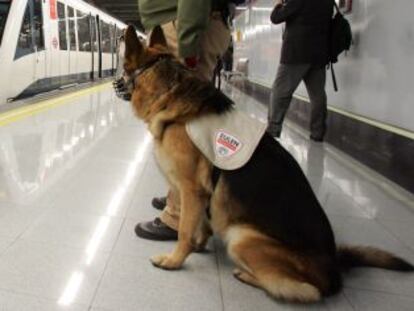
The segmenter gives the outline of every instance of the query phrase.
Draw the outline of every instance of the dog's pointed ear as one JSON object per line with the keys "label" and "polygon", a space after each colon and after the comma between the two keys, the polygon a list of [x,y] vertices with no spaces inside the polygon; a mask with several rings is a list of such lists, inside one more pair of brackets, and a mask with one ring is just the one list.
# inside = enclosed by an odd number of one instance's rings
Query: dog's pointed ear
{"label": "dog's pointed ear", "polygon": [[167,48],[167,42],[163,31],[161,27],[162,26],[155,26],[151,32],[149,37],[149,41],[148,45],[149,47],[153,47],[156,45],[160,45],[166,48]]}
{"label": "dog's pointed ear", "polygon": [[128,25],[127,29],[126,29],[124,37],[125,37],[125,58],[128,59],[133,59],[138,57],[143,51],[143,46],[139,39],[138,38],[136,31],[134,27],[130,25]]}

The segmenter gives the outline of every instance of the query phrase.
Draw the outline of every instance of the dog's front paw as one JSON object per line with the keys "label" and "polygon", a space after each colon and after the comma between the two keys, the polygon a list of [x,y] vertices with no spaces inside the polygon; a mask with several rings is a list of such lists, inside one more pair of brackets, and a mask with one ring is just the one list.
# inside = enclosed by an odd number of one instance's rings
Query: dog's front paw
{"label": "dog's front paw", "polygon": [[175,260],[174,260],[172,256],[168,254],[162,254],[164,255],[159,255],[151,257],[151,262],[154,266],[162,269],[171,270],[176,270],[181,268],[182,264],[182,263]]}

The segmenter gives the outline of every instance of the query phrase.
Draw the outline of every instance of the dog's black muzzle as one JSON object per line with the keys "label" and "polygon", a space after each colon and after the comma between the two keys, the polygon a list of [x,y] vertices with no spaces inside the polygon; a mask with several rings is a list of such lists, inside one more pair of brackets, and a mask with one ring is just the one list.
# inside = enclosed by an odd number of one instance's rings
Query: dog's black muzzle
{"label": "dog's black muzzle", "polygon": [[[122,73],[119,78],[115,79],[113,83],[114,88],[117,96],[123,100],[130,101],[134,90],[136,87],[136,79],[145,71],[153,66],[157,63],[161,61],[171,61],[173,57],[169,54],[160,54],[155,58],[134,71],[133,73],[129,75],[125,72]],[[183,67],[183,65],[177,62],[177,66]]]}
{"label": "dog's black muzzle", "polygon": [[124,76],[121,76],[121,77],[113,81],[113,85],[115,92],[117,96],[118,97],[126,101],[130,101],[132,96],[132,90],[130,90],[130,80],[125,80]]}

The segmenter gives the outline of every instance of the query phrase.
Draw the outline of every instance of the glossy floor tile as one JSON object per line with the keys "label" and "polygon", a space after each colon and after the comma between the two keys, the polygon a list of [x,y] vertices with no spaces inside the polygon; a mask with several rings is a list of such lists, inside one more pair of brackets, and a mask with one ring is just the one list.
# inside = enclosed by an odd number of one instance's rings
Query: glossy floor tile
{"label": "glossy floor tile", "polygon": [[377,310],[390,311],[412,311],[414,304],[414,300],[413,298],[390,294],[371,291],[362,290],[358,291],[349,289],[345,289],[345,294],[347,298],[355,310],[362,310],[373,311]]}
{"label": "glossy floor tile", "polygon": [[17,203],[3,202],[0,205],[0,236],[12,238],[17,238],[22,235],[25,230],[35,221],[39,218],[45,213],[47,208],[44,206],[24,206]]}
{"label": "glossy floor tile", "polygon": [[24,240],[77,248],[85,248],[85,245],[89,246],[96,242],[95,237],[100,232],[101,228],[105,228],[105,234],[99,241],[99,245],[96,245],[96,251],[111,251],[114,245],[123,224],[123,219],[107,216],[97,216],[89,214],[50,209],[29,227],[20,237]]}
{"label": "glossy floor tile", "polygon": [[[154,252],[143,252],[133,256],[122,254],[112,256],[101,283],[96,297],[94,301],[95,306],[111,310],[193,310],[222,310],[222,304],[219,278],[214,254],[207,256],[203,254],[192,254],[181,271],[166,271],[154,268],[150,264],[148,258]],[[161,252],[162,247],[155,254]]]}
{"label": "glossy floor tile", "polygon": [[0,310],[9,311],[54,311],[58,310],[73,311],[87,311],[89,306],[85,305],[73,304],[66,306],[62,305],[58,305],[55,301],[27,295],[17,294],[12,292],[4,291],[0,290]]}
{"label": "glossy floor tile", "polygon": [[414,252],[414,228],[409,218],[407,218],[407,219],[399,221],[387,220],[381,220],[380,222],[398,239],[404,244],[411,248]]}
{"label": "glossy floor tile", "polygon": [[[345,288],[340,294],[313,305],[301,306],[274,301],[261,291],[241,283],[232,276],[233,265],[227,256],[222,242],[215,238],[210,240],[207,253],[191,254],[182,270],[173,272],[156,269],[149,262],[150,256],[171,251],[174,246],[174,242],[155,242],[138,239],[133,231],[137,222],[151,220],[160,213],[150,206],[152,197],[166,195],[168,187],[153,158],[152,140],[143,123],[135,119],[128,103],[117,100],[109,86],[106,90],[82,96],[31,117],[0,127],[0,310],[76,310],[112,311],[163,310],[173,311],[212,310],[261,310],[412,310],[414,298],[414,275],[374,269],[355,269],[344,275]],[[389,250],[414,262],[414,196],[406,192],[329,145],[310,142],[305,131],[288,122],[280,141],[294,156],[305,173],[332,223],[338,243],[376,246]],[[224,84],[223,90],[235,100],[240,108],[262,121],[266,120],[266,107],[232,87]]]}
{"label": "glossy floor tile", "polygon": [[6,251],[9,246],[15,241],[15,239],[4,237],[0,237],[0,255],[5,251]]}
{"label": "glossy floor tile", "polygon": [[109,254],[107,253],[95,252],[91,254],[87,249],[83,250],[48,244],[20,240],[14,243],[0,258],[0,290],[8,290],[14,292],[52,300],[61,305],[68,305],[74,303],[89,305],[93,298],[94,293],[104,270]]}

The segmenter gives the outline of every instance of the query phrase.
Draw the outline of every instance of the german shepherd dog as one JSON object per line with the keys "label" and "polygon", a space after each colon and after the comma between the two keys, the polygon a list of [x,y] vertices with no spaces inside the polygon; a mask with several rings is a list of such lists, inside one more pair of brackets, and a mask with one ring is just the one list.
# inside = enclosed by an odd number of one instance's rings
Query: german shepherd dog
{"label": "german shepherd dog", "polygon": [[221,237],[226,242],[228,254],[237,266],[233,275],[241,281],[262,289],[275,298],[286,301],[306,303],[319,301],[322,297],[337,293],[342,287],[341,273],[344,269],[359,266],[368,266],[401,271],[413,271],[414,267],[409,263],[387,252],[369,247],[337,247],[331,226],[311,187],[296,161],[275,139],[265,133],[248,163],[240,169],[229,171],[219,170],[200,152],[190,139],[185,128],[186,122],[207,114],[221,114],[232,109],[233,102],[211,84],[201,80],[169,53],[164,35],[160,26],[153,30],[147,46],[139,41],[133,27],[129,26],[125,32],[125,58],[124,69],[131,82],[132,104],[136,116],[146,122],[155,142],[155,152],[158,163],[166,178],[181,210],[177,244],[172,253],[152,257],[151,261],[154,266],[165,269],[179,269],[192,251],[203,248],[211,233],[205,222],[206,208],[210,207],[210,224],[213,232]]}

